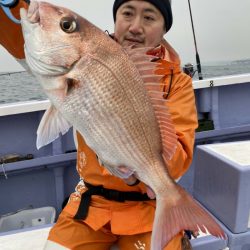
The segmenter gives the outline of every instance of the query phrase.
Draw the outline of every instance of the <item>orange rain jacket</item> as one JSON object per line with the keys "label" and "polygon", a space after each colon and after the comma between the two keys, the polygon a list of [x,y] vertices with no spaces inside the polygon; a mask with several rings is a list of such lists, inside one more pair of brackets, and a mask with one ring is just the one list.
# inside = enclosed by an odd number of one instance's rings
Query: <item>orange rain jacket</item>
{"label": "orange rain jacket", "polygon": [[[177,179],[185,173],[191,163],[192,159],[195,131],[197,124],[197,117],[194,94],[191,78],[182,72],[180,68],[180,61],[178,55],[165,40],[156,52],[157,56],[166,59],[161,61],[164,66],[164,70],[158,70],[157,74],[165,73],[164,86],[162,89],[165,94],[169,91],[167,105],[173,121],[178,139],[178,144],[177,149],[172,159],[168,163],[168,171],[173,178]],[[100,196],[92,196],[91,202],[87,218],[83,221],[96,231],[110,221],[113,234],[126,235],[137,234],[152,231],[152,226],[154,218],[155,206],[155,201],[135,201],[119,202],[107,200]],[[129,186],[121,179],[111,174],[102,166],[99,163],[95,153],[88,147],[81,135],[77,133],[78,148],[77,159],[77,169],[81,179],[64,210],[73,216],[76,214],[82,194],[86,189],[83,180],[93,185],[102,185],[106,188],[122,191],[135,191],[145,193],[147,189],[142,182],[135,186]]]}
{"label": "orange rain jacket", "polygon": [[[13,56],[17,59],[24,59],[24,48],[23,50],[24,41],[22,33],[22,29],[20,24],[17,24],[10,20],[6,14],[0,6],[0,44]],[[28,5],[24,0],[20,0],[13,8],[10,8],[11,13],[13,17],[19,20],[20,20],[20,8],[24,8],[27,9]]]}

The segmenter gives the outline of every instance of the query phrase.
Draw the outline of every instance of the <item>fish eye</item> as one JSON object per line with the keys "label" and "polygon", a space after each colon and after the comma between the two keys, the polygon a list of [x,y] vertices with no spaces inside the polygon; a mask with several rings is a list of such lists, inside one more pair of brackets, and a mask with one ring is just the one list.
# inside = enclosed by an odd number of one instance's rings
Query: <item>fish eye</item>
{"label": "fish eye", "polygon": [[63,17],[60,22],[60,26],[63,31],[67,33],[71,33],[75,31],[77,27],[77,23],[75,19],[72,17]]}

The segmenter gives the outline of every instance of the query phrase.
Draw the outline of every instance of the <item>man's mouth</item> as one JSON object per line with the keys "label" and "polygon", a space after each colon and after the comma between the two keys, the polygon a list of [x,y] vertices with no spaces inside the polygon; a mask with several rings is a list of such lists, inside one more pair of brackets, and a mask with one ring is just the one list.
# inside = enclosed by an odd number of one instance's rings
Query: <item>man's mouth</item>
{"label": "man's mouth", "polygon": [[125,38],[124,42],[126,43],[123,45],[129,46],[133,46],[135,49],[135,47],[139,47],[143,46],[144,42],[144,40],[140,39],[129,38]]}
{"label": "man's mouth", "polygon": [[141,39],[127,38],[124,39],[130,43],[143,43],[143,40]]}

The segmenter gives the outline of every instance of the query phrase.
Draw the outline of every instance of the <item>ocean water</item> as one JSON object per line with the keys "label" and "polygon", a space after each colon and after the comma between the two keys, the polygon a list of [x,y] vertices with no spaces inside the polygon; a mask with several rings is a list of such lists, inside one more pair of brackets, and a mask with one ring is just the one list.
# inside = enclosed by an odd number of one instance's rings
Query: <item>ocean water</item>
{"label": "ocean water", "polygon": [[[226,62],[215,63],[208,65],[206,65],[202,66],[202,74],[204,79],[222,76],[234,75],[241,74],[250,74],[250,59],[246,59],[248,60],[241,60]],[[198,77],[197,72],[194,77],[194,79],[198,79]]]}
{"label": "ocean water", "polygon": [[[19,102],[24,101],[39,100],[43,100],[47,99],[40,85],[35,78],[26,72],[17,72],[13,73],[0,73],[0,105],[3,104]],[[213,77],[230,75],[250,73],[250,59],[248,60],[243,60],[235,61],[220,63],[215,63],[212,65],[202,65],[202,74],[204,79],[209,78],[213,78]],[[194,80],[198,78],[197,72],[194,76]]]}

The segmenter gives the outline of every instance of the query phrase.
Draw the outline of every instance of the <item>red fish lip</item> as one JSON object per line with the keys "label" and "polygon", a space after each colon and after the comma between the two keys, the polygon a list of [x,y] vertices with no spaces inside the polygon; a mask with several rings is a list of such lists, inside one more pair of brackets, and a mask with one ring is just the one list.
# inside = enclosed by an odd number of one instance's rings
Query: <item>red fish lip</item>
{"label": "red fish lip", "polygon": [[40,20],[39,5],[40,4],[36,1],[31,1],[31,2],[28,9],[27,18],[28,19],[30,23],[38,23]]}

